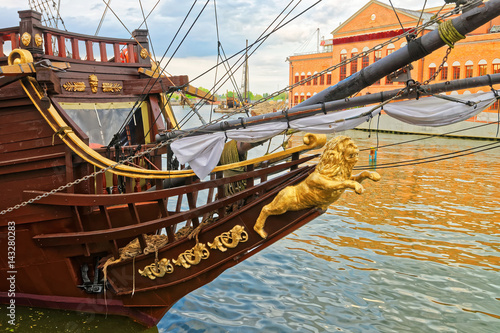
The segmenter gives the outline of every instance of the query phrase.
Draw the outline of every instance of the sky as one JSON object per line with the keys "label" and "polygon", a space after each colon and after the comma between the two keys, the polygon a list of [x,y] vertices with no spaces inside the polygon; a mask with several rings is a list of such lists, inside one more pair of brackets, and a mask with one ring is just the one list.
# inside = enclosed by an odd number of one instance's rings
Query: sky
{"label": "sky", "polygon": [[[231,66],[241,57],[246,41],[251,45],[263,34],[268,34],[280,22],[291,21],[268,36],[261,46],[254,45],[248,52],[254,52],[249,58],[249,89],[256,94],[270,93],[285,88],[288,83],[288,63],[286,59],[293,54],[316,50],[317,28],[320,38],[330,39],[332,31],[366,4],[369,0],[353,0],[349,1],[333,0],[279,0],[273,1],[253,0],[192,0],[188,1],[170,0],[111,0],[109,5],[112,11],[108,9],[98,36],[122,38],[130,38],[130,32],[139,27],[143,21],[143,11],[145,16],[157,5],[146,21],[151,38],[150,49],[171,75],[188,75],[194,87],[212,88],[226,71],[222,65],[203,75],[207,70],[214,67],[220,60],[234,56],[228,62]],[[68,31],[91,35],[95,34],[106,6],[104,0],[91,0],[79,1],[58,0],[49,2],[60,3],[60,14]],[[3,27],[17,26],[19,22],[17,11],[29,9],[29,1],[0,0],[0,21]],[[391,0],[395,7],[418,10],[423,7],[425,0]],[[228,80],[225,84],[218,83],[219,93],[224,93],[228,90],[234,90]],[[426,8],[444,5],[444,0],[427,0]],[[234,80],[239,88],[242,83],[242,73],[241,69],[234,73]],[[192,6],[192,9],[183,26],[179,28]],[[380,0],[389,5],[389,0]],[[178,36],[172,41],[178,29]],[[278,21],[271,25],[278,16]],[[180,41],[187,35],[181,45]],[[284,15],[279,15],[285,9]],[[35,0],[39,2],[48,0]]]}

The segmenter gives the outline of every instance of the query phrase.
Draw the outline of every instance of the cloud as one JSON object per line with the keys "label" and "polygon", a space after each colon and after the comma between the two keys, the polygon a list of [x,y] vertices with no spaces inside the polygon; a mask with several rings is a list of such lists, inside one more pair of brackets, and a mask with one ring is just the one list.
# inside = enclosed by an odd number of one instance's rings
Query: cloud
{"label": "cloud", "polygon": [[[214,65],[218,55],[217,28],[221,44],[228,58],[245,47],[245,39],[252,43],[267,29],[273,29],[294,6],[299,4],[283,22],[287,22],[316,2],[312,0],[296,1],[231,0],[209,1],[192,28],[191,26],[207,1],[202,0],[197,2],[166,55],[167,59],[176,53],[167,70],[173,74],[187,74],[191,78],[198,76]],[[331,1],[324,0],[271,35],[250,58],[250,86],[252,91],[256,93],[272,92],[288,84],[288,64],[284,61],[310,39],[309,46],[312,52],[316,48],[314,32],[320,28],[320,37],[331,38],[330,32],[366,4],[369,0]],[[129,32],[139,27],[143,20],[142,11],[146,15],[157,5],[147,22],[156,57],[161,59],[193,3],[192,1],[165,0],[141,0],[142,10],[137,0],[115,0],[110,3],[113,12],[108,10],[99,34],[101,36],[121,38],[130,38]],[[68,31],[91,35],[95,33],[106,4],[101,0],[72,1],[62,0],[60,12]],[[4,1],[0,6],[0,19],[3,27],[15,26],[19,24],[17,10],[28,9],[26,4],[21,8],[13,1]],[[393,6],[418,10],[422,8],[423,3],[416,3],[412,0],[393,0]],[[194,86],[212,87],[216,71],[212,71],[194,82]],[[443,0],[427,0],[427,7],[442,5]],[[239,72],[235,74],[236,83],[240,86],[242,74]],[[233,87],[226,83],[222,88],[222,92]],[[215,20],[215,7],[217,11],[217,26]],[[280,11],[289,6],[280,17]],[[219,78],[223,68],[219,68],[218,74]],[[179,47],[180,41],[187,36]]]}

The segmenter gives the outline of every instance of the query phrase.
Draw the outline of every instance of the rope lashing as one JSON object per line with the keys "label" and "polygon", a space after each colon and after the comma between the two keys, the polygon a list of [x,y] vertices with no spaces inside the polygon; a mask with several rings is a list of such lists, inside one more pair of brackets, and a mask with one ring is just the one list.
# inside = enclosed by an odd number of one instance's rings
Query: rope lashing
{"label": "rope lashing", "polygon": [[443,42],[449,46],[451,48],[453,48],[455,43],[460,40],[465,38],[465,36],[461,35],[456,29],[453,25],[452,20],[441,22],[443,23],[439,24],[438,29],[439,35]]}

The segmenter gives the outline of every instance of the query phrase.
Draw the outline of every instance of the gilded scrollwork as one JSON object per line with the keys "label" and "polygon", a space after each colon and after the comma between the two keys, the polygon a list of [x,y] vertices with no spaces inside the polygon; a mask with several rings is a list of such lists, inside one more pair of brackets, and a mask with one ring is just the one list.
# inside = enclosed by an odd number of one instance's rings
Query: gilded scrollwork
{"label": "gilded scrollwork", "polygon": [[156,279],[158,277],[162,277],[166,274],[170,274],[173,273],[174,269],[173,265],[171,264],[169,259],[163,258],[157,263],[153,263],[147,266],[142,270],[140,269],[138,270],[139,274],[143,276],[148,277],[152,280]]}
{"label": "gilded scrollwork", "polygon": [[84,82],[69,82],[69,81],[65,83],[61,86],[67,91],[72,92],[77,92],[75,91],[81,92],[85,91],[86,87]]}
{"label": "gilded scrollwork", "polygon": [[246,242],[248,239],[248,235],[243,226],[237,225],[230,230],[230,231],[222,233],[222,234],[216,237],[212,243],[208,242],[208,244],[211,249],[217,249],[224,252],[229,248],[234,248],[241,242]]}
{"label": "gilded scrollwork", "polygon": [[29,45],[31,41],[31,36],[28,32],[24,32],[21,37],[21,42],[22,42],[24,46],[29,46]]}
{"label": "gilded scrollwork", "polygon": [[40,47],[42,45],[43,41],[43,37],[39,34],[35,34],[35,43],[37,47]]}
{"label": "gilded scrollwork", "polygon": [[89,78],[89,83],[92,93],[97,93],[98,87],[98,79],[96,75],[92,74],[90,74],[88,80]]}
{"label": "gilded scrollwork", "polygon": [[118,83],[108,83],[104,82],[103,84],[102,82],[102,91],[105,92],[110,92],[112,93],[119,92],[122,90],[122,86]]}
{"label": "gilded scrollwork", "polygon": [[140,55],[142,59],[145,59],[148,55],[148,51],[144,48],[142,48],[140,52]]}
{"label": "gilded scrollwork", "polygon": [[210,253],[205,244],[201,243],[197,243],[192,249],[186,251],[179,255],[177,259],[172,260],[174,264],[178,266],[182,266],[185,268],[189,268],[193,265],[196,265],[200,263],[202,259],[207,259]]}

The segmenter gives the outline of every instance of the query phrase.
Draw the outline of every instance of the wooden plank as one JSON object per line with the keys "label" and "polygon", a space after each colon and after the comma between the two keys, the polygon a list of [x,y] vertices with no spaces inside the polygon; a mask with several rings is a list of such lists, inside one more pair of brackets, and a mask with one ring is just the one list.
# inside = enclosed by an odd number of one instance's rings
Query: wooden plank
{"label": "wooden plank", "polygon": [[150,103],[151,108],[152,112],[155,131],[151,134],[153,138],[159,132],[157,131],[161,132],[165,130],[165,126],[163,120],[161,116],[161,110],[159,106],[158,96],[154,95],[149,95]]}
{"label": "wooden plank", "polygon": [[35,68],[33,64],[34,63],[23,63],[21,64],[0,66],[0,75],[8,76],[13,75],[11,76],[16,76],[22,74],[28,74],[36,72]]}
{"label": "wooden plank", "polygon": [[150,78],[127,80],[123,81],[123,90],[124,94],[130,94],[159,93],[166,92],[170,87],[174,87],[181,86],[187,83],[187,76],[175,76],[167,79],[163,78],[154,79]]}
{"label": "wooden plank", "polygon": [[64,155],[63,153],[56,153],[58,154],[47,155],[43,156],[43,160],[41,157],[33,158],[31,160],[27,158],[23,160],[11,161],[7,161],[10,163],[6,163],[3,161],[0,162],[0,175],[7,175],[11,173],[30,171],[63,166],[66,164],[63,159]]}
{"label": "wooden plank", "polygon": [[[83,227],[83,226],[80,214],[77,206],[72,206],[72,211],[76,219],[77,229],[79,231],[85,231]],[[84,255],[86,256],[90,256],[90,252],[88,244],[83,244],[84,251]]]}
{"label": "wooden plank", "polygon": [[59,78],[54,72],[52,69],[46,69],[42,68],[37,71],[36,76],[37,81],[43,86],[45,84],[47,88],[49,93],[61,94],[62,92],[61,83]]}
{"label": "wooden plank", "polygon": [[[266,169],[261,169],[230,177],[220,178],[213,180],[161,190],[117,195],[99,195],[77,194],[59,194],[57,193],[42,199],[37,202],[38,204],[65,205],[93,206],[98,202],[102,205],[109,206],[160,200],[158,199],[171,197],[195,191],[211,188],[217,186],[222,186],[227,183],[236,182],[248,178],[252,178],[259,177],[263,174],[274,173],[280,170],[288,169],[292,165],[296,163],[304,163],[318,156],[313,155],[302,158],[300,161],[288,162],[273,166]],[[23,201],[44,193],[38,191],[25,191],[23,195]]]}
{"label": "wooden plank", "polygon": [[[134,223],[134,224],[139,225],[141,224],[140,218],[135,203],[129,203],[128,205],[131,216]],[[146,241],[145,236],[146,235],[142,234],[139,236],[138,237],[141,248],[141,252],[145,249],[147,245]]]}
{"label": "wooden plank", "polygon": [[[100,211],[101,213],[105,218],[106,223],[108,227],[108,229],[113,229],[113,228],[109,214],[107,208],[104,206],[99,206]],[[114,240],[109,240],[109,242],[110,248],[113,254],[113,255],[116,259],[120,257],[119,253],[119,249],[115,238]],[[86,247],[87,246],[89,244],[85,243]]]}
{"label": "wooden plank", "polygon": [[[95,243],[106,241],[110,239],[121,239],[138,235],[152,232],[163,227],[176,224],[181,222],[204,214],[213,210],[243,199],[258,192],[259,190],[263,192],[267,189],[275,188],[277,185],[284,186],[303,180],[312,170],[312,166],[303,168],[283,175],[275,178],[266,183],[260,184],[250,189],[247,189],[210,204],[202,206],[193,211],[189,211],[175,214],[165,218],[159,218],[154,220],[128,226],[111,229],[72,233],[45,234],[32,237],[41,246],[56,246],[72,244]],[[264,196],[255,201],[263,200],[266,196]]]}

